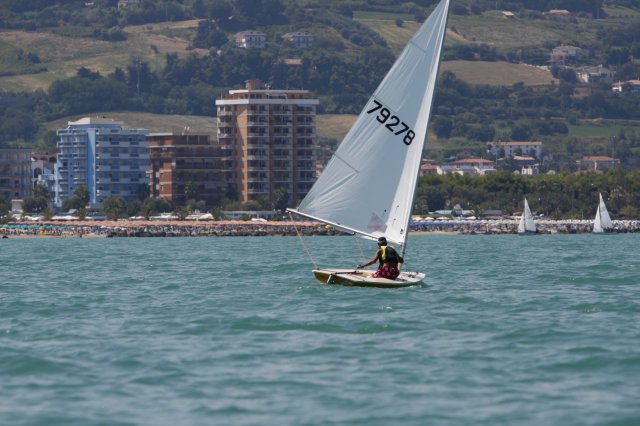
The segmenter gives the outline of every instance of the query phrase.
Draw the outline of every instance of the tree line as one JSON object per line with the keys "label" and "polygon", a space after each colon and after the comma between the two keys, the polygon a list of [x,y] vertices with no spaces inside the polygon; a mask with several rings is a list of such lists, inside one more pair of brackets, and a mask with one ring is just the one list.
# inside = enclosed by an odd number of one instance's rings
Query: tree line
{"label": "tree line", "polygon": [[[533,212],[554,219],[590,219],[594,215],[598,200],[598,193],[602,194],[613,219],[638,219],[640,215],[640,170],[625,171],[619,167],[604,173],[566,173],[524,176],[506,172],[500,172],[485,176],[462,176],[455,174],[422,176],[419,181],[413,210],[414,214],[423,215],[439,210],[450,210],[458,204],[465,210],[472,210],[478,217],[486,210],[500,210],[506,216],[522,211],[523,200],[526,195]],[[209,211],[219,219],[223,210],[255,210],[270,209],[283,210],[297,201],[289,199],[286,193],[279,194],[275,201],[259,200],[242,205],[227,198],[216,206],[206,206],[202,201],[190,200],[183,206],[172,206],[162,199],[148,197],[148,189],[139,191],[138,197],[126,203],[121,197],[111,196],[104,202],[103,211],[113,218],[136,216],[148,217],[164,212],[172,212],[183,218],[194,210]],[[52,216],[52,212],[47,208],[49,196],[43,187],[37,187],[32,197],[25,200],[23,206],[25,211]],[[76,214],[82,217],[87,215],[88,194],[83,187],[78,187],[73,196],[66,199],[62,210],[76,209]],[[0,217],[6,215],[10,205],[8,201],[0,198]]]}
{"label": "tree line", "polygon": [[547,174],[530,177],[506,172],[500,172],[485,176],[429,175],[420,178],[414,206],[414,214],[424,214],[438,210],[451,210],[457,203],[464,209],[472,210],[478,215],[487,210],[500,210],[507,215],[522,211],[525,195],[533,211],[553,219],[590,219],[594,215],[598,200],[598,193],[602,193],[612,218],[625,219],[638,219],[640,215],[640,170],[626,172],[619,167],[602,174],[592,173],[577,174],[573,173]]}

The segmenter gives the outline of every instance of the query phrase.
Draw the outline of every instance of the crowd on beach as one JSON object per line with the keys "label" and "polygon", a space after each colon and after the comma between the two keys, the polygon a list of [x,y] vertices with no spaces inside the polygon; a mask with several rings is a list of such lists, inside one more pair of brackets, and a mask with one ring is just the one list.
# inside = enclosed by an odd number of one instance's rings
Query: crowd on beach
{"label": "crowd on beach", "polygon": [[[16,222],[0,226],[0,234],[3,238],[12,237],[163,237],[214,236],[289,236],[298,234],[307,235],[338,235],[342,233],[333,228],[317,222],[268,222],[222,221],[191,222],[187,221],[93,221],[79,221],[74,223],[51,221],[27,224]],[[441,221],[422,223],[411,223],[410,232],[437,233],[478,234],[512,234],[517,233],[518,220]],[[536,222],[539,233],[587,233],[593,230],[593,220],[566,220],[562,221],[542,220]],[[640,220],[616,220],[614,224],[614,233],[640,232]]]}

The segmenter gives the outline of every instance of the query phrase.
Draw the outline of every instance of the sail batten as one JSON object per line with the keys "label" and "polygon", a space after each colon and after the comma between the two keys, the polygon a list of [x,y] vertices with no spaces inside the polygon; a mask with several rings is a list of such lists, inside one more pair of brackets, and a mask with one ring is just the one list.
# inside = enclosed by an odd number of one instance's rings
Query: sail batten
{"label": "sail batten", "polygon": [[433,12],[410,41],[366,104],[355,123],[341,143],[332,159],[297,209],[299,213],[317,218],[326,223],[335,223],[368,237],[384,236],[389,240],[401,245],[405,242],[422,154],[424,148],[440,56],[446,26],[449,0],[442,0]]}

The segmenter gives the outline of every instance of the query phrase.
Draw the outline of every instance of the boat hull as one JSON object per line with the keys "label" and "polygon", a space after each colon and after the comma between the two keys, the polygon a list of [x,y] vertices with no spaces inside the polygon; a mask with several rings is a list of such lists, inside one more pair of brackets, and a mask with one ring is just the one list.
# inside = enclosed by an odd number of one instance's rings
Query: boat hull
{"label": "boat hull", "polygon": [[413,286],[421,283],[425,277],[425,273],[413,272],[402,272],[396,280],[392,280],[384,278],[374,278],[370,275],[375,271],[369,270],[337,269],[318,269],[313,271],[315,278],[324,283],[334,285],[386,288],[397,288]]}

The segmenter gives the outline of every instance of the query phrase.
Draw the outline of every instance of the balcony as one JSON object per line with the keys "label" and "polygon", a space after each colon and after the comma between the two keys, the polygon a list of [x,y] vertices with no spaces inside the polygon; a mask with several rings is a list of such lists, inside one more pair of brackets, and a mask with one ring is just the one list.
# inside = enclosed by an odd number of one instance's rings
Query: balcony
{"label": "balcony", "polygon": [[274,120],[270,122],[273,127],[286,127],[290,128],[292,126],[292,122],[291,121],[283,120],[284,121],[278,120]]}
{"label": "balcony", "polygon": [[272,116],[273,115],[291,115],[292,113],[293,112],[289,109],[278,108],[274,108],[270,110]]}
{"label": "balcony", "polygon": [[313,177],[307,177],[303,178],[301,177],[297,179],[297,182],[302,183],[314,183],[316,179]]}

